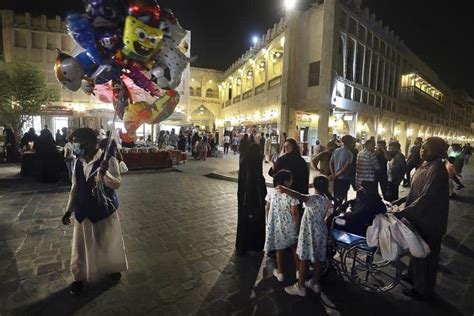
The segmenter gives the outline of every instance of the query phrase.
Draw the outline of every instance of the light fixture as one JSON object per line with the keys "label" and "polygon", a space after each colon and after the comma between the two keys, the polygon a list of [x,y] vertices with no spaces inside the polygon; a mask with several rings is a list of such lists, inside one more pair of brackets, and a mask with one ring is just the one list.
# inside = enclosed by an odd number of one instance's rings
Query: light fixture
{"label": "light fixture", "polygon": [[290,11],[290,10],[294,9],[294,8],[296,4],[296,0],[284,0],[284,5],[286,10]]}
{"label": "light fixture", "polygon": [[251,70],[250,69],[247,73],[247,78],[250,79],[253,77],[253,71]]}
{"label": "light fixture", "polygon": [[209,83],[213,83],[213,81],[211,80],[208,81]]}
{"label": "light fixture", "polygon": [[259,41],[259,40],[258,36],[253,36],[252,38],[252,42],[255,47],[258,43]]}
{"label": "light fixture", "polygon": [[407,135],[410,136],[414,135],[413,134],[413,129],[409,128],[407,131]]}
{"label": "light fixture", "polygon": [[237,85],[240,85],[241,83],[241,78],[238,78],[237,81]]}
{"label": "light fixture", "polygon": [[273,53],[273,59],[275,63],[277,61],[282,57],[283,53],[281,52],[277,51]]}
{"label": "light fixture", "polygon": [[265,69],[265,61],[261,61],[259,64],[259,69],[260,71],[264,71]]}

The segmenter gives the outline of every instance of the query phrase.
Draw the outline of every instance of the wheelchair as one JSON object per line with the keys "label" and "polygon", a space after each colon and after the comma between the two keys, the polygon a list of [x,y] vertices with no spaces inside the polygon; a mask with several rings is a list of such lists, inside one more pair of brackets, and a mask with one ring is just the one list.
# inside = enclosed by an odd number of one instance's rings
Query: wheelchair
{"label": "wheelchair", "polygon": [[379,247],[369,247],[365,237],[359,236],[334,227],[340,218],[336,217],[332,220],[328,235],[327,259],[323,266],[323,275],[327,274],[330,269],[334,270],[340,277],[368,292],[379,293],[387,292],[396,287],[401,282],[402,266],[400,259],[403,255],[399,256],[395,261],[388,261],[383,259],[378,248]]}

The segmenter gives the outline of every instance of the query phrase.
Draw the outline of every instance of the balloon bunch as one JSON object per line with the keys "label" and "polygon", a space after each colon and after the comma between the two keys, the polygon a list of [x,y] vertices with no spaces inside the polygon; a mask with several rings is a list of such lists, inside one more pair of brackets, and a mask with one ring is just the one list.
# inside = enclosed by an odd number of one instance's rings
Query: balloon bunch
{"label": "balloon bunch", "polygon": [[69,34],[83,50],[79,54],[72,56],[58,50],[55,68],[55,73],[58,80],[66,88],[72,91],[81,90],[88,94],[94,94],[100,101],[113,103],[116,115],[123,119],[126,132],[120,136],[126,143],[136,139],[136,131],[143,123],[154,124],[167,119],[173,112],[179,102],[179,94],[174,90],[179,86],[183,72],[191,60],[185,54],[189,46],[185,41],[186,32],[181,26],[171,10],[160,8],[155,0],[83,0],[85,5],[85,14],[72,13],[66,17],[66,24]]}

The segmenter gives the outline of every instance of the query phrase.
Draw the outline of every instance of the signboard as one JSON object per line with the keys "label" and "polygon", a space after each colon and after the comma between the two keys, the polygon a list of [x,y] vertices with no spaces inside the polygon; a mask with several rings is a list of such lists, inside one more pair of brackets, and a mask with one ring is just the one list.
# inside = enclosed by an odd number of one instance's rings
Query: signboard
{"label": "signboard", "polygon": [[41,109],[41,114],[46,115],[59,115],[72,116],[73,114],[73,110],[67,107],[63,106],[48,106]]}

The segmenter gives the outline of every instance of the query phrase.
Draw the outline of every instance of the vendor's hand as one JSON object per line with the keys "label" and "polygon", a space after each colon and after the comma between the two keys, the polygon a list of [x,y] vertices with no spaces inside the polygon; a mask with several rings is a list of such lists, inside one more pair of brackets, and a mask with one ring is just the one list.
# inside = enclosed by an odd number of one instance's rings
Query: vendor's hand
{"label": "vendor's hand", "polygon": [[62,219],[62,223],[67,226],[71,224],[71,218],[70,220],[71,214],[71,212],[67,212],[63,215]]}
{"label": "vendor's hand", "polygon": [[104,177],[107,171],[108,171],[109,165],[108,161],[104,160],[105,161],[102,161],[100,168],[100,176]]}

